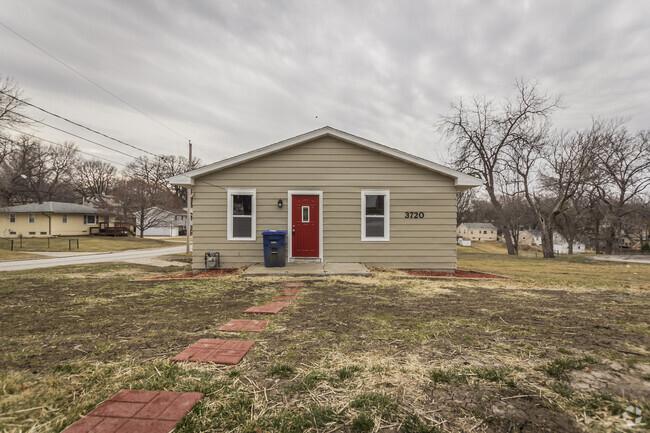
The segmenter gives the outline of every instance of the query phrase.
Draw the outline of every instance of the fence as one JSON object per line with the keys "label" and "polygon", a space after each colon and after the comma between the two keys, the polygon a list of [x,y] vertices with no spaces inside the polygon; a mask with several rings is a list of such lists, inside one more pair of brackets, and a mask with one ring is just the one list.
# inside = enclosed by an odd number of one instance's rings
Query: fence
{"label": "fence", "polygon": [[42,237],[36,238],[18,237],[16,238],[0,238],[0,248],[3,249],[13,251],[35,251],[52,250],[61,251],[66,250],[70,251],[74,249],[79,249],[79,238],[55,237]]}

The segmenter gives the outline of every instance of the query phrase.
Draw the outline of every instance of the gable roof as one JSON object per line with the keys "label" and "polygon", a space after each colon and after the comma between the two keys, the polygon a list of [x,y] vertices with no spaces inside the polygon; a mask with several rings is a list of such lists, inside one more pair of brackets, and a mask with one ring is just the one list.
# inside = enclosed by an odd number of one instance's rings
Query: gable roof
{"label": "gable roof", "polygon": [[28,204],[2,208],[1,207],[0,212],[9,213],[50,213],[73,214],[99,214],[98,210],[92,207],[72,203],[56,202],[48,201],[48,202]]}
{"label": "gable roof", "polygon": [[492,224],[490,223],[461,223],[464,224],[466,228],[475,229],[489,229],[494,230],[498,229]]}
{"label": "gable roof", "polygon": [[457,190],[466,189],[482,185],[484,181],[436,163],[384,145],[327,126],[322,128],[248,152],[222,160],[168,179],[170,183],[191,188],[195,178],[255,159],[286,149],[290,148],[315,139],[327,136],[338,138],[345,141],[395,158],[413,164],[454,179]]}

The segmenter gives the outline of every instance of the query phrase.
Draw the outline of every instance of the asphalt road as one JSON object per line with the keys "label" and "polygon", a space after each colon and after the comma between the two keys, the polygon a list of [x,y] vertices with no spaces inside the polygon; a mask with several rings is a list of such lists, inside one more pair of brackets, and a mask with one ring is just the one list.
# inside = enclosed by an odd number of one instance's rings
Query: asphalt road
{"label": "asphalt road", "polygon": [[96,263],[117,262],[127,262],[131,260],[155,257],[165,255],[183,253],[186,251],[186,245],[180,246],[150,249],[130,250],[119,252],[76,254],[74,256],[27,260],[0,262],[0,271],[8,271],[25,270],[61,266]]}
{"label": "asphalt road", "polygon": [[650,255],[601,255],[597,256],[590,257],[595,260],[606,261],[622,262],[629,263],[635,263],[650,264]]}

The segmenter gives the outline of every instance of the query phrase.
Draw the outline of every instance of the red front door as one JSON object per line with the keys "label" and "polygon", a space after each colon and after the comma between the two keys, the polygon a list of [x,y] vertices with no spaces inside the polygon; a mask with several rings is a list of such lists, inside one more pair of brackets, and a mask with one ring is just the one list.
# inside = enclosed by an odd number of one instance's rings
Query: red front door
{"label": "red front door", "polygon": [[317,258],[320,256],[319,251],[319,195],[292,195],[292,228],[291,239],[292,257],[304,257]]}

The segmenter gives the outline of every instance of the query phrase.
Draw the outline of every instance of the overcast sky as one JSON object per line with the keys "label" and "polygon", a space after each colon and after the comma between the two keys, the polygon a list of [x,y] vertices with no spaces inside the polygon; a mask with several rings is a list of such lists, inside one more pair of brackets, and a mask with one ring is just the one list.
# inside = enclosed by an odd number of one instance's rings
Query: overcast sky
{"label": "overcast sky", "polygon": [[[631,129],[650,128],[650,1],[621,1],[393,1],[179,1],[62,1],[2,0],[0,22],[176,132],[172,132],[89,83],[0,25],[0,74],[17,79],[31,103],[156,153],[186,153],[186,137],[191,138],[201,159],[208,163],[328,125],[439,162],[448,146],[432,126],[454,101],[477,94],[498,98],[511,92],[515,78],[537,79],[549,93],[562,93],[565,108],[554,116],[555,125],[568,129],[587,127],[592,116],[629,116]],[[30,108],[29,115],[133,154],[137,152],[57,121]],[[129,159],[75,139],[82,150],[121,162]],[[60,142],[71,138],[41,126],[34,134]]]}

